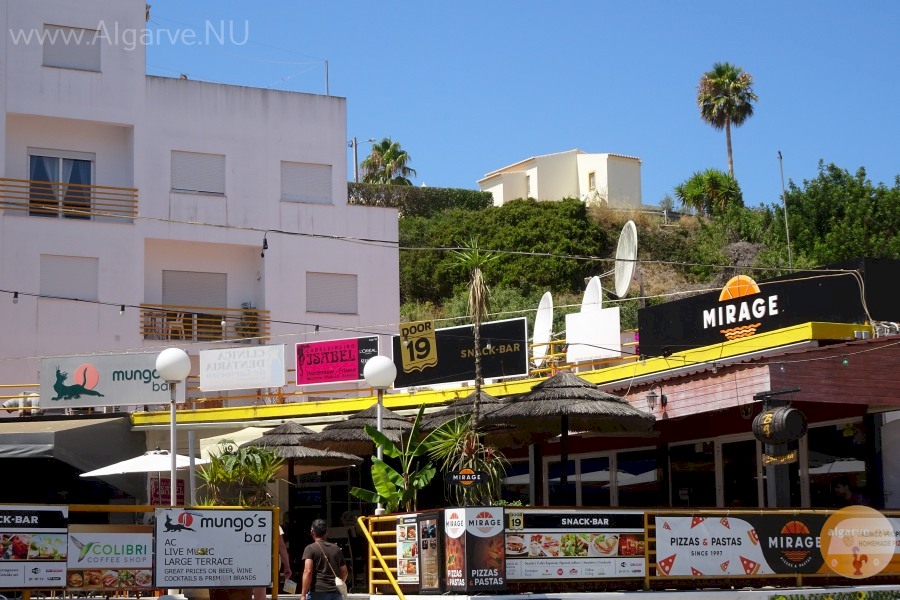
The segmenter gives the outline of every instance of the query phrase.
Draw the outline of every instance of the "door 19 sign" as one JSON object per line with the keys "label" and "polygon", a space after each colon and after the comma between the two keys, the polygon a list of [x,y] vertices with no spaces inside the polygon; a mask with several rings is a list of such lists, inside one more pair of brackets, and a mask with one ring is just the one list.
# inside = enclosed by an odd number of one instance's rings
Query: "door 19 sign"
{"label": "door 19 sign", "polygon": [[434,321],[423,321],[401,325],[400,331],[402,363],[403,371],[407,373],[415,371],[420,371],[427,367],[438,365],[438,359],[434,325]]}

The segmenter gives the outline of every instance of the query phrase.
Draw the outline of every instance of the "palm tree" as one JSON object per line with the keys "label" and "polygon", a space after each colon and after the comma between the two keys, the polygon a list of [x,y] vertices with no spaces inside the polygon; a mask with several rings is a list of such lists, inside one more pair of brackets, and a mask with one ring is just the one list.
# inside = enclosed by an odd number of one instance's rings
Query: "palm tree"
{"label": "palm tree", "polygon": [[412,185],[409,176],[416,176],[416,171],[408,166],[411,160],[409,154],[401,148],[399,142],[395,142],[388,138],[384,138],[380,142],[373,144],[370,154],[362,161],[363,183],[408,186]]}
{"label": "palm tree", "polygon": [[717,169],[708,169],[702,172],[696,172],[687,180],[675,188],[674,192],[681,205],[698,211],[710,217],[715,212],[721,212],[727,207],[733,205],[743,206],[743,202],[741,189],[736,180],[730,175]]}
{"label": "palm tree", "polygon": [[716,129],[725,129],[726,133],[728,160],[728,173],[734,178],[731,136],[731,126],[741,126],[753,113],[753,102],[759,101],[752,89],[753,78],[741,68],[726,62],[724,63],[715,63],[712,70],[704,73],[699,82],[697,100],[702,119]]}
{"label": "palm tree", "polygon": [[482,269],[487,264],[498,258],[497,254],[479,248],[477,240],[473,238],[463,244],[461,249],[452,251],[458,262],[470,275],[468,290],[468,312],[474,323],[475,395],[473,409],[472,428],[477,430],[479,415],[481,386],[483,382],[481,371],[481,358],[480,327],[485,317],[489,314],[490,302],[490,291],[484,280]]}

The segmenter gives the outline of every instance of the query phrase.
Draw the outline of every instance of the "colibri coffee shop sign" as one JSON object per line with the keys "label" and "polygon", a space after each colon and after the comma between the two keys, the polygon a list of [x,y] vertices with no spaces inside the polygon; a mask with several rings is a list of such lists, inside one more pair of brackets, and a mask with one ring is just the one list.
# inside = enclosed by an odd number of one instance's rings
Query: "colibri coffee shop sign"
{"label": "colibri coffee shop sign", "polygon": [[136,353],[107,355],[42,358],[40,380],[40,408],[44,410],[71,408],[151,404],[167,404],[171,401],[167,383],[161,379],[155,368],[158,353]]}

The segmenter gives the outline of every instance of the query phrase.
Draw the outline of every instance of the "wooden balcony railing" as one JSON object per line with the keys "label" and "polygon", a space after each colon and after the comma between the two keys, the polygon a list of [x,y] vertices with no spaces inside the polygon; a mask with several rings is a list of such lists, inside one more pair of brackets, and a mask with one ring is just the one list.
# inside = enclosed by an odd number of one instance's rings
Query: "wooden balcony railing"
{"label": "wooden balcony railing", "polygon": [[131,188],[77,184],[54,181],[43,181],[0,178],[0,209],[7,211],[17,211],[33,216],[88,220],[97,220],[131,222],[137,215],[138,189]]}
{"label": "wooden balcony railing", "polygon": [[197,341],[244,340],[248,343],[263,343],[270,336],[269,311],[255,308],[221,308],[189,306],[141,304],[140,332],[144,339]]}

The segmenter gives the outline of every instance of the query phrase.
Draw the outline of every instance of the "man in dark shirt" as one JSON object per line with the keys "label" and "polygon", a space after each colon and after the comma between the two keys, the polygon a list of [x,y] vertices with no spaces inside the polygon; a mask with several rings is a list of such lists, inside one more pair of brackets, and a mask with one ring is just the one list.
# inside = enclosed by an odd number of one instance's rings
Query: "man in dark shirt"
{"label": "man in dark shirt", "polygon": [[327,526],[324,520],[317,519],[312,522],[311,533],[314,541],[305,548],[302,556],[303,568],[301,596],[309,600],[342,600],[343,596],[337,589],[335,585],[335,578],[339,577],[346,582],[348,571],[342,551],[337,545],[327,541]]}

